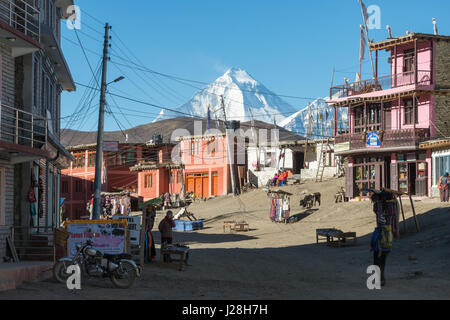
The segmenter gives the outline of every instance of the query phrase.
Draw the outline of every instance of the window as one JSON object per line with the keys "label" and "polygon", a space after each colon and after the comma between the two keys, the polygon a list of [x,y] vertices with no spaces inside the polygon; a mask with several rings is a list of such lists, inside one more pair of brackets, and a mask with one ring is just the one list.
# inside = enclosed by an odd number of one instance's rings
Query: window
{"label": "window", "polygon": [[418,108],[414,106],[413,99],[411,98],[409,99],[405,99],[404,102],[404,124],[409,125],[410,125],[414,123],[418,124]]}
{"label": "window", "polygon": [[354,131],[355,133],[359,133],[364,131],[364,106],[359,106],[354,108]]}
{"label": "window", "polygon": [[79,193],[83,192],[83,189],[82,182],[80,179],[79,181],[75,181],[75,192]]}
{"label": "window", "polygon": [[191,143],[191,155],[196,155],[200,153],[200,143],[201,142],[192,140]]}
{"label": "window", "polygon": [[146,175],[145,176],[145,188],[152,188],[152,174],[148,174]]}
{"label": "window", "polygon": [[95,167],[96,155],[96,153],[94,152],[90,152],[88,156],[88,166],[91,167]]}
{"label": "window", "polygon": [[450,173],[450,154],[448,155],[437,156],[434,161],[435,165],[435,181],[434,183],[436,186],[441,176],[448,172]]}
{"label": "window", "polygon": [[404,63],[403,72],[408,73],[408,72],[412,72],[414,71],[414,67],[415,59],[414,49],[409,49],[404,51]]}
{"label": "window", "polygon": [[69,192],[68,187],[68,181],[62,181],[62,193],[67,194]]}

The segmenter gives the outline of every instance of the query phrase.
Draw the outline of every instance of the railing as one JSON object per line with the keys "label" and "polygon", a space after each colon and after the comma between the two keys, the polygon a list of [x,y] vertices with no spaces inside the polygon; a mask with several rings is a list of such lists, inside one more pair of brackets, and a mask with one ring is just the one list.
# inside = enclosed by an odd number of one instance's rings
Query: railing
{"label": "railing", "polygon": [[[402,129],[400,130],[391,130],[383,132],[380,132],[381,148],[402,147],[413,147],[417,146],[428,138],[430,137],[430,129]],[[348,142],[350,143],[350,150],[357,150],[366,148],[366,135],[363,133],[355,133],[351,134],[342,134],[335,137],[335,143],[338,144]]]}
{"label": "railing", "polygon": [[35,0],[30,0],[26,1],[22,0],[0,0],[0,20],[6,23],[15,29],[30,37],[39,42],[40,40],[40,12],[38,8],[35,4]]}
{"label": "railing", "polygon": [[55,261],[56,251],[54,235],[54,227],[19,227],[15,226],[11,228],[11,236],[14,242],[14,245],[20,261]]}
{"label": "railing", "polygon": [[47,143],[47,121],[44,117],[37,116],[19,109],[4,105],[0,105],[0,140],[33,148],[40,148]]}
{"label": "railing", "polygon": [[361,81],[333,87],[330,90],[330,97],[348,97],[361,94],[390,89],[414,84],[425,85],[432,85],[431,71],[417,71],[417,83],[416,80],[416,74],[413,72],[408,72],[376,78],[376,79],[365,80]]}

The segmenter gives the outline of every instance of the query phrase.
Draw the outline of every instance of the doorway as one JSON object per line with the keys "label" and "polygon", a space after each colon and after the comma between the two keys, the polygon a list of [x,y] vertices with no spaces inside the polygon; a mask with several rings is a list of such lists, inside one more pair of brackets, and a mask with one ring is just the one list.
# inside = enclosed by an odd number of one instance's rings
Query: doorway
{"label": "doorway", "polygon": [[416,170],[417,166],[416,163],[409,163],[408,166],[408,190],[411,195],[415,195],[416,193]]}

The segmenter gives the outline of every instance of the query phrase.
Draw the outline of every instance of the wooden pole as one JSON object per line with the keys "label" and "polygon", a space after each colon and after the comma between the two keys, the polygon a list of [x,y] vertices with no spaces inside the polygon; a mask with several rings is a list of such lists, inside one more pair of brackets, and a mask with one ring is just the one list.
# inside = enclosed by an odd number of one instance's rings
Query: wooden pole
{"label": "wooden pole", "polygon": [[411,194],[409,194],[409,197],[413,213],[413,215],[416,227],[417,232],[420,232],[420,229],[419,224],[417,219],[415,210]]}
{"label": "wooden pole", "polygon": [[401,196],[399,193],[398,198],[400,203],[401,211],[403,219],[404,225],[404,232],[407,233],[407,225],[405,217],[404,210],[401,198]]}
{"label": "wooden pole", "polygon": [[141,266],[144,266],[145,260],[145,236],[147,229],[147,212],[146,207],[142,207],[142,218],[140,234],[140,245],[139,258],[139,262]]}

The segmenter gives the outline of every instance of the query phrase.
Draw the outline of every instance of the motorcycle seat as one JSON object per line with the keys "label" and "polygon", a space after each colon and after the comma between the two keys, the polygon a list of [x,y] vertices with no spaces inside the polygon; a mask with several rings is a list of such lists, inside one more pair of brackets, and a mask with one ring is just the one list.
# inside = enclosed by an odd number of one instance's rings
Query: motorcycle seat
{"label": "motorcycle seat", "polygon": [[107,260],[123,259],[128,260],[132,260],[132,255],[127,253],[124,253],[120,254],[104,254],[104,258],[109,259]]}

